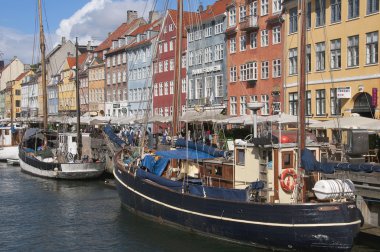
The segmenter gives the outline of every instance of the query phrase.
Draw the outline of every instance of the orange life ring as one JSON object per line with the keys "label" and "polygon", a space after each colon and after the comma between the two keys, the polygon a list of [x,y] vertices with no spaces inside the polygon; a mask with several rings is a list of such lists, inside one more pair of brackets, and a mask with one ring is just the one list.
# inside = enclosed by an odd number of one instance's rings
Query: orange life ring
{"label": "orange life ring", "polygon": [[296,183],[297,175],[294,169],[286,169],[281,173],[280,180],[280,184],[282,189],[287,193],[292,193],[295,187]]}

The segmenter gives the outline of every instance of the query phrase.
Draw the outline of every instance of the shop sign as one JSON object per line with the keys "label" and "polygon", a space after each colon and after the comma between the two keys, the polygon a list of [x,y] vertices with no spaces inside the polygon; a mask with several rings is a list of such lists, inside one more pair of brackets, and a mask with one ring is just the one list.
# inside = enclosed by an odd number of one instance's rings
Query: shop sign
{"label": "shop sign", "polygon": [[351,87],[339,87],[341,88],[337,88],[337,98],[351,98]]}
{"label": "shop sign", "polygon": [[113,104],[113,108],[120,108],[120,104]]}
{"label": "shop sign", "polygon": [[195,75],[205,73],[220,71],[221,69],[221,65],[214,65],[216,66],[211,66],[198,69],[193,69],[192,71],[192,75]]}
{"label": "shop sign", "polygon": [[377,107],[377,98],[378,100],[377,94],[377,90],[378,92],[377,88],[372,88],[372,101],[371,103],[372,107]]}

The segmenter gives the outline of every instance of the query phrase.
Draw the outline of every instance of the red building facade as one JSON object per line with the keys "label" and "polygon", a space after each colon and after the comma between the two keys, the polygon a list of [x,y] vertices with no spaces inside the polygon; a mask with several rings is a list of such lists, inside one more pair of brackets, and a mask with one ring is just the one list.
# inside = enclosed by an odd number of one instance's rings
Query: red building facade
{"label": "red building facade", "polygon": [[[175,59],[175,52],[176,26],[177,12],[174,10],[168,10],[165,15],[162,25],[162,28],[159,35],[157,50],[153,65],[153,108],[154,116],[163,117],[167,117],[172,116],[173,112],[174,79]],[[181,112],[185,111],[186,103],[186,56],[183,52],[182,63],[180,91],[181,99]],[[185,29],[183,29],[182,48],[184,53],[186,50],[186,36]],[[189,22],[189,13],[184,12],[183,27]],[[168,125],[156,123],[153,130],[157,133],[160,126],[167,127]]]}
{"label": "red building facade", "polygon": [[267,0],[236,0],[227,7],[227,21],[226,40],[227,54],[228,104],[228,114],[233,115],[243,115],[252,113],[247,108],[246,104],[250,102],[262,102],[264,106],[258,114],[269,115],[278,113],[281,109],[281,105],[280,98],[282,91],[283,40],[281,11],[282,9],[281,0],[275,0],[271,1]]}

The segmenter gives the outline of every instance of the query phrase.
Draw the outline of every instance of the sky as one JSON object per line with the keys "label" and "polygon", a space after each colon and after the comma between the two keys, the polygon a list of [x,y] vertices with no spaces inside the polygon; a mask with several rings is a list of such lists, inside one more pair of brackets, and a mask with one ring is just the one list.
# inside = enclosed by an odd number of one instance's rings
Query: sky
{"label": "sky", "polygon": [[[94,45],[101,43],[107,36],[108,33],[114,31],[121,23],[126,21],[127,15],[127,10],[137,10],[140,16],[147,17],[150,10],[163,11],[167,8],[176,8],[176,4],[177,0],[42,0],[44,29],[46,39],[47,53],[58,44],[63,36],[67,39],[74,41],[77,36],[80,44],[87,44],[88,40]],[[0,60],[4,60],[6,64],[15,56],[19,58],[24,64],[32,64],[39,61],[39,32],[37,6],[37,0],[1,0],[0,27]],[[200,4],[207,5],[212,4],[216,0],[184,0],[184,5],[185,9],[194,8]]]}

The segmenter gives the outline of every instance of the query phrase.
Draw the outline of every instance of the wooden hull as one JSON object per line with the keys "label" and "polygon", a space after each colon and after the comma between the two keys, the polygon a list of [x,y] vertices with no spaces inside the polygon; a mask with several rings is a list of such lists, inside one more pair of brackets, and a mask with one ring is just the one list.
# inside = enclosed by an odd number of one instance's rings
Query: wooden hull
{"label": "wooden hull", "polygon": [[116,163],[114,171],[117,188],[122,204],[136,213],[152,219],[158,222],[188,230],[208,236],[253,246],[275,249],[327,251],[350,250],[353,245],[354,239],[359,231],[362,217],[354,202],[330,203],[286,204],[254,203],[215,199],[196,196],[166,187],[147,179],[135,175],[126,171]]}

